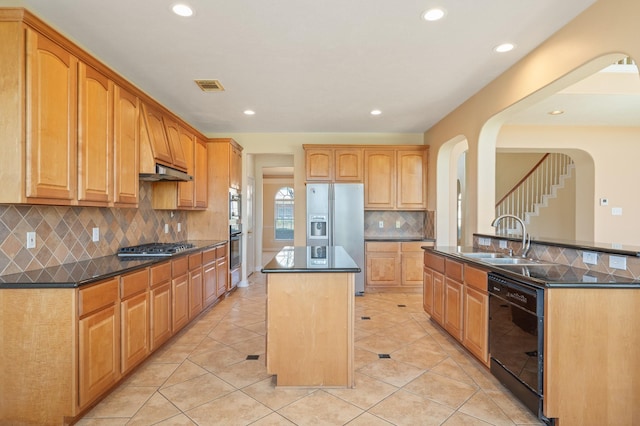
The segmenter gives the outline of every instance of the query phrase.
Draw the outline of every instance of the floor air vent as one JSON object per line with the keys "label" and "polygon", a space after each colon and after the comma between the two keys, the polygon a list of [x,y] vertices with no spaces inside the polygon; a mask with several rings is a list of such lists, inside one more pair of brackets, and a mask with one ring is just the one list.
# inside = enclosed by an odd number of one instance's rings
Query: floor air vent
{"label": "floor air vent", "polygon": [[199,86],[202,91],[209,92],[218,92],[226,90],[224,88],[218,80],[195,80],[195,83]]}

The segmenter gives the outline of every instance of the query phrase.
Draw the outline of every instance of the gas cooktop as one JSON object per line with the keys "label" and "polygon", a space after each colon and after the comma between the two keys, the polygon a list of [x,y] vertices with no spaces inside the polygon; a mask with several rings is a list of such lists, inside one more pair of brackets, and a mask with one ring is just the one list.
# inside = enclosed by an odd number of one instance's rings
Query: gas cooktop
{"label": "gas cooktop", "polygon": [[185,242],[179,242],[177,243],[150,243],[127,247],[121,247],[117,253],[119,257],[168,257],[189,249],[194,248],[193,244]]}

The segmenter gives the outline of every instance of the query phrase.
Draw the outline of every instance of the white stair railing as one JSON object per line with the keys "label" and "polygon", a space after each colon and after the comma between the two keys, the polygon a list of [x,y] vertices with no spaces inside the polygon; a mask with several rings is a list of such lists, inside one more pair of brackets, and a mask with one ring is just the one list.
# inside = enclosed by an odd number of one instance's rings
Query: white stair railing
{"label": "white stair railing", "polygon": [[[512,214],[527,222],[527,215],[535,212],[538,206],[544,204],[544,197],[554,194],[557,187],[563,178],[570,173],[570,169],[573,165],[573,160],[567,155],[559,153],[547,153],[500,201],[496,205],[496,217],[505,214]],[[520,231],[515,220],[507,219],[500,222],[497,231],[502,235]]]}

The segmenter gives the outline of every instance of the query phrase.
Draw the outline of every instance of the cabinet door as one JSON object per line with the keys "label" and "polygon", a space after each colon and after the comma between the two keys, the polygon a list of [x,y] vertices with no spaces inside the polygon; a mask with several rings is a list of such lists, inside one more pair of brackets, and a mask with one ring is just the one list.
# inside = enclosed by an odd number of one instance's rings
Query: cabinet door
{"label": "cabinet door", "polygon": [[402,251],[402,265],[401,269],[402,277],[402,286],[417,287],[422,286],[423,282],[423,254],[419,252],[408,252]]}
{"label": "cabinet door", "polygon": [[165,116],[164,115],[163,121],[172,159],[172,165],[177,168],[186,171],[188,166],[186,154],[184,151],[180,135],[180,129],[177,123],[173,120]]}
{"label": "cabinet door", "polygon": [[114,201],[117,206],[126,206],[137,207],[138,203],[139,179],[139,103],[137,97],[117,86],[114,90],[114,168],[113,172],[114,186]]}
{"label": "cabinet door", "polygon": [[146,291],[130,298],[121,302],[122,345],[121,352],[122,373],[125,374],[132,368],[144,360],[149,355],[149,335],[150,331],[149,320],[150,307],[149,298],[149,293]]}
{"label": "cabinet door", "polygon": [[463,314],[462,310],[463,306],[463,288],[462,284],[449,278],[445,278],[445,291],[444,328],[458,340],[462,341],[463,336],[462,335]]}
{"label": "cabinet door", "polygon": [[487,366],[489,362],[488,351],[488,297],[487,292],[477,290],[471,287],[465,286],[464,293],[464,322],[463,343],[465,347]]}
{"label": "cabinet door", "polygon": [[69,204],[77,198],[77,146],[76,142],[77,100],[77,59],[55,43],[27,28],[26,95],[27,110],[26,125],[26,197],[31,198],[42,198],[55,200],[61,204]]}
{"label": "cabinet door", "polygon": [[[182,128],[180,128],[179,138],[181,143],[182,149],[185,156],[187,174],[195,175],[195,155],[194,136]],[[178,182],[178,198],[177,203],[178,207],[194,207],[194,181],[189,181],[187,182]]]}
{"label": "cabinet door", "polygon": [[159,347],[163,343],[171,337],[172,333],[172,318],[171,313],[172,309],[171,296],[171,283],[169,278],[164,283],[150,289],[150,323],[151,335],[150,350],[153,351]]}
{"label": "cabinet door", "polygon": [[424,210],[426,207],[426,150],[420,150],[418,151],[399,151],[396,153],[397,159],[397,197],[396,208],[400,210]]}
{"label": "cabinet door", "polygon": [[203,280],[202,267],[199,267],[194,270],[189,271],[189,317],[193,318],[199,314],[202,310],[203,306]]}
{"label": "cabinet door", "polygon": [[188,323],[189,319],[189,285],[188,274],[185,274],[172,279],[172,333],[174,334]]}
{"label": "cabinet door", "polygon": [[211,262],[211,263],[203,265],[203,282],[204,293],[203,297],[204,301],[204,306],[205,308],[209,306],[218,298],[217,290],[218,292],[217,283],[216,261]]}
{"label": "cabinet door", "polygon": [[83,63],[79,63],[78,68],[78,188],[78,199],[81,204],[87,204],[105,206],[113,200],[112,188],[113,168],[113,84],[107,77]]}
{"label": "cabinet door", "polygon": [[443,325],[445,308],[445,290],[444,275],[439,272],[433,271],[433,311],[431,316],[435,321],[441,325]]}
{"label": "cabinet door", "polygon": [[352,149],[336,149],[334,154],[335,162],[335,182],[363,182],[364,178],[363,169],[363,149],[350,148]]}
{"label": "cabinet door", "polygon": [[220,297],[226,293],[229,281],[229,277],[227,257],[225,255],[224,257],[220,257],[216,260],[217,280],[217,289],[218,287],[217,296]]}
{"label": "cabinet door", "polygon": [[334,178],[334,153],[332,149],[328,148],[314,149],[316,148],[305,149],[305,158],[306,180],[309,181],[332,181]]}
{"label": "cabinet door", "polygon": [[392,286],[396,287],[400,286],[401,274],[401,265],[399,252],[367,252],[366,257],[366,282],[368,286]]}
{"label": "cabinet door", "polygon": [[172,155],[163,122],[163,118],[160,112],[153,108],[145,104],[142,104],[143,122],[146,128],[146,132],[151,142],[151,147],[153,151],[152,155],[155,160],[167,165],[171,166],[173,161]]}
{"label": "cabinet door", "polygon": [[208,159],[207,144],[203,141],[199,139],[196,139],[195,148],[195,162],[194,183],[195,187],[194,196],[194,207],[199,208],[206,208],[208,205]]}
{"label": "cabinet door", "polygon": [[395,191],[396,187],[395,164],[395,152],[390,150],[381,150],[379,151],[365,150],[364,154],[365,164],[365,182],[364,186],[365,190],[365,209],[380,210],[387,210],[394,209],[395,205]]}
{"label": "cabinet door", "polygon": [[434,297],[433,294],[433,273],[431,269],[425,267],[423,270],[423,307],[425,311],[428,315],[432,316],[433,312],[433,301]]}
{"label": "cabinet door", "polygon": [[233,145],[231,145],[230,154],[230,168],[229,183],[231,188],[235,188],[239,191],[241,190],[242,178],[242,153],[240,149]]}

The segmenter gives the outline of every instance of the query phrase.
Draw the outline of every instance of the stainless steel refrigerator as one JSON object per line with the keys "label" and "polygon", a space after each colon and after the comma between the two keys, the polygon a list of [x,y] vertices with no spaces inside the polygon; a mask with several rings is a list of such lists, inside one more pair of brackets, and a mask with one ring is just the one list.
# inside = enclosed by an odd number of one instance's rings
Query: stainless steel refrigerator
{"label": "stainless steel refrigerator", "polygon": [[338,183],[334,184],[324,183],[309,183],[307,187],[307,246],[342,246],[361,269],[360,273],[355,274],[355,288],[356,294],[364,294],[364,188],[362,183]]}

